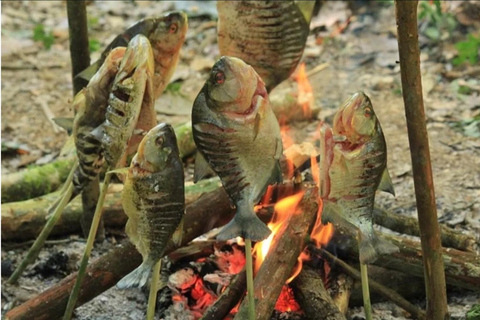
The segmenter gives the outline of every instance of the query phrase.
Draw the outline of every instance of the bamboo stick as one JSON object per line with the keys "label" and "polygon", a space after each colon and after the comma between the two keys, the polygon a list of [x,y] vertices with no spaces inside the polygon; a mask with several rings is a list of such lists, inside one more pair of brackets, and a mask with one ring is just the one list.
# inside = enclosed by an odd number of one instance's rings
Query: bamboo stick
{"label": "bamboo stick", "polygon": [[420,54],[418,40],[418,32],[417,15],[418,1],[402,1],[396,0],[395,2],[402,85],[402,89],[406,115],[415,190],[423,257],[427,300],[427,319],[444,319],[449,317],[447,304],[445,276],[439,225],[437,217],[435,196],[430,157],[423,101],[420,62]]}

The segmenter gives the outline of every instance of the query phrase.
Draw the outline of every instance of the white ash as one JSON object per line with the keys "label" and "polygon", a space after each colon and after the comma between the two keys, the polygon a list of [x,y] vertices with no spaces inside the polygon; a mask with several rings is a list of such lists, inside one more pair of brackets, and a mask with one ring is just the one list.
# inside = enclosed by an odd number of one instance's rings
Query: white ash
{"label": "white ash", "polygon": [[233,252],[226,251],[222,251],[215,248],[215,260],[219,269],[223,272],[233,274],[238,274],[243,268],[246,262],[244,252],[236,247],[238,246],[233,245],[232,248]]}
{"label": "white ash", "polygon": [[187,300],[185,297],[177,295],[177,297],[181,297],[181,299],[179,300],[174,300],[172,305],[165,311],[165,315],[164,320],[194,320],[195,318],[193,314],[190,310],[188,306]]}
{"label": "white ash", "polygon": [[188,267],[185,267],[173,273],[168,277],[168,281],[167,285],[174,291],[181,291],[181,292],[190,288],[194,285],[198,278],[198,276],[192,268]]}

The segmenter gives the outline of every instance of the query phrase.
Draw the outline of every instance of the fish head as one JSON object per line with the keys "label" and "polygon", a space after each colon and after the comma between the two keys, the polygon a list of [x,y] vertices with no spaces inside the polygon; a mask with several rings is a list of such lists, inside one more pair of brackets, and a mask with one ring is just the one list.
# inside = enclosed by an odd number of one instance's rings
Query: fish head
{"label": "fish head", "polygon": [[150,41],[155,48],[161,52],[169,53],[178,51],[185,39],[188,27],[188,20],[187,15],[183,12],[175,11],[167,13],[161,18],[154,19],[152,30],[149,36]]}
{"label": "fish head", "polygon": [[136,160],[140,167],[151,172],[157,172],[164,169],[167,165],[172,154],[178,154],[178,150],[175,133],[173,129],[169,124],[162,123],[151,129],[143,139],[139,145]]}
{"label": "fish head", "polygon": [[378,120],[373,109],[372,104],[368,96],[362,92],[356,93],[343,104],[336,114],[333,123],[333,134],[338,137],[339,136],[345,137],[348,142],[353,145],[368,141],[376,134],[379,126]]}
{"label": "fish head", "polygon": [[131,39],[125,52],[124,56],[120,65],[119,70],[115,79],[115,83],[121,83],[128,79],[132,78],[136,74],[138,70],[143,71],[149,75],[153,75],[154,66],[153,53],[149,40],[145,36],[141,35],[138,35]]}
{"label": "fish head", "polygon": [[251,66],[247,64],[240,59],[232,57],[223,56],[214,65],[204,88],[209,106],[212,110],[236,117],[240,117],[252,115],[264,102],[268,100],[268,97],[264,82]]}

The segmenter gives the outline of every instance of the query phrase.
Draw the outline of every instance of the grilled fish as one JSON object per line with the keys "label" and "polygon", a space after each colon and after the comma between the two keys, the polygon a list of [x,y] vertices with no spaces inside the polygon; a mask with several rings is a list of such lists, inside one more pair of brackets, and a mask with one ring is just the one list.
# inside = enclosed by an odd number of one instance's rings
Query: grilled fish
{"label": "grilled fish", "polygon": [[95,179],[101,171],[104,161],[101,140],[91,132],[105,121],[105,115],[108,103],[109,92],[111,88],[120,63],[124,55],[125,51],[124,46],[111,51],[101,67],[91,80],[87,87],[80,91],[75,97],[73,102],[73,106],[77,112],[75,119],[73,121],[73,136],[76,148],[79,165],[74,174],[73,180],[74,188],[72,198],[79,194],[88,182]]}
{"label": "grilled fish", "polygon": [[156,99],[162,93],[169,82],[178,61],[180,48],[184,42],[188,24],[186,13],[180,12],[171,12],[165,14],[161,17],[155,18],[148,18],[140,21],[128,29],[122,34],[117,36],[107,47],[102,54],[99,60],[76,76],[75,80],[82,81],[88,83],[93,74],[98,70],[111,50],[117,47],[126,47],[135,36],[140,35],[147,37],[152,46],[155,62],[155,71],[154,86]]}
{"label": "grilled fish", "polygon": [[240,1],[217,1],[218,19],[218,42],[221,55],[237,57],[251,65],[264,81],[269,92],[282,81],[288,78],[295,69],[302,56],[309,32],[309,25],[315,1],[251,1],[244,0]]}
{"label": "grilled fish", "polygon": [[373,210],[376,190],[379,189],[394,194],[392,183],[386,166],[387,160],[387,152],[385,139],[379,122],[375,114],[370,100],[364,93],[360,92],[353,95],[336,113],[332,129],[324,124],[321,129],[321,150],[320,173],[321,184],[320,191],[321,196],[324,200],[324,209],[322,213],[322,222],[338,224],[354,232],[358,232],[360,237],[360,262],[365,263],[371,263],[376,259],[378,254],[386,254],[398,251],[397,247],[390,243],[377,237],[373,229]]}
{"label": "grilled fish", "polygon": [[152,79],[154,71],[154,64],[152,51],[149,40],[142,35],[137,35],[130,41],[115,78],[109,97],[105,117],[105,122],[94,131],[94,135],[102,139],[102,144],[105,154],[105,160],[110,168],[115,168],[125,154],[128,142],[132,135],[138,121],[142,105],[146,104],[152,107],[154,102],[154,92]]}
{"label": "grilled fish", "polygon": [[271,233],[266,225],[258,219],[253,209],[254,205],[259,201],[269,184],[281,182],[282,178],[279,162],[283,152],[279,125],[269,105],[268,95],[264,83],[254,69],[239,59],[231,57],[222,57],[214,65],[208,79],[195,100],[192,111],[192,125],[194,140],[199,151],[195,161],[195,182],[202,178],[210,168],[218,174],[223,185],[237,209],[235,217],[222,231],[218,236],[219,239],[228,239],[240,236],[257,241],[265,239]]}
{"label": "grilled fish", "polygon": [[152,268],[162,257],[166,245],[179,225],[185,211],[183,165],[179,155],[175,134],[171,126],[163,123],[149,131],[142,141],[128,171],[122,195],[122,201],[123,207],[129,219],[126,225],[126,232],[131,241],[142,255],[143,263],[136,269],[117,283],[117,287],[122,289],[130,287],[140,287],[145,285]]}

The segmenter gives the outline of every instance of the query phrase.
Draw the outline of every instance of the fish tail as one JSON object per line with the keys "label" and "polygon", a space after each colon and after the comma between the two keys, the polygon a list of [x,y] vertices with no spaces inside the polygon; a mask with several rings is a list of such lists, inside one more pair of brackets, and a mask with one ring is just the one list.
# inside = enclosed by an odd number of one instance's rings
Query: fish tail
{"label": "fish tail", "polygon": [[254,241],[260,241],[266,239],[270,235],[271,231],[257,216],[253,209],[253,205],[251,206],[237,206],[237,212],[235,216],[223,229],[218,235],[217,238],[220,240],[226,240],[234,238],[240,236],[246,239],[250,239]]}
{"label": "fish tail", "polygon": [[390,242],[380,238],[375,235],[372,237],[368,237],[362,236],[359,249],[360,255],[360,262],[365,264],[369,264],[374,262],[378,257],[380,255],[388,254],[399,251],[399,248]]}
{"label": "fish tail", "polygon": [[138,267],[130,273],[121,279],[116,285],[118,289],[124,289],[136,287],[143,287],[146,283],[150,275],[152,268],[152,263],[148,261],[145,261]]}

